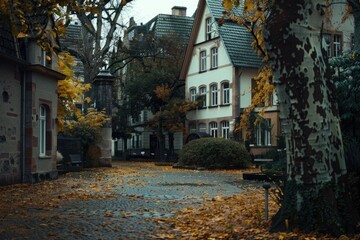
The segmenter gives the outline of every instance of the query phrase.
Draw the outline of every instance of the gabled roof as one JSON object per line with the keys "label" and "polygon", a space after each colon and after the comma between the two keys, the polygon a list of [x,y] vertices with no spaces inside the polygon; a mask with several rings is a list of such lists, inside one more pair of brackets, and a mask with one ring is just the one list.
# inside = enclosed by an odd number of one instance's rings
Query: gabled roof
{"label": "gabled roof", "polygon": [[164,14],[160,14],[155,17],[145,24],[148,31],[149,32],[153,32],[155,37],[159,37],[168,36],[172,34],[174,34],[179,35],[182,39],[187,41],[189,39],[192,27],[193,27],[194,18],[193,17]]}
{"label": "gabled roof", "polygon": [[[253,38],[249,32],[244,27],[232,22],[225,21],[222,25],[218,27],[220,37],[223,42],[228,53],[233,66],[240,67],[259,68],[262,62],[261,59],[251,45]],[[194,47],[195,42],[198,34],[205,7],[208,6],[211,13],[217,22],[222,17],[224,9],[220,0],[199,0],[198,6],[194,22],[194,26],[192,31],[187,50],[180,78],[183,81],[186,77]],[[237,14],[241,14],[242,10],[241,5],[239,8],[234,10]]]}

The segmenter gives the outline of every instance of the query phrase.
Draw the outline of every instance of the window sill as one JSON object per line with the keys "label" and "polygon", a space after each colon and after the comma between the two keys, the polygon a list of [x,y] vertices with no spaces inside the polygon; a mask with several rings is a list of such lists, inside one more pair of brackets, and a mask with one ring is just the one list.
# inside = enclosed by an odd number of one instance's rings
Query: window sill
{"label": "window sill", "polygon": [[204,73],[208,70],[202,70],[204,71],[199,71],[199,74]]}
{"label": "window sill", "polygon": [[39,159],[50,159],[53,157],[46,155],[44,156],[39,156]]}
{"label": "window sill", "polygon": [[218,108],[218,105],[214,105],[216,106],[210,106],[207,108]]}
{"label": "window sill", "polygon": [[230,106],[230,103],[226,104],[223,104],[219,106],[221,107],[225,107]]}
{"label": "window sill", "polygon": [[202,107],[198,107],[198,110],[207,109],[209,107],[204,106]]}
{"label": "window sill", "polygon": [[210,70],[215,70],[219,68],[217,67],[214,67],[210,68]]}

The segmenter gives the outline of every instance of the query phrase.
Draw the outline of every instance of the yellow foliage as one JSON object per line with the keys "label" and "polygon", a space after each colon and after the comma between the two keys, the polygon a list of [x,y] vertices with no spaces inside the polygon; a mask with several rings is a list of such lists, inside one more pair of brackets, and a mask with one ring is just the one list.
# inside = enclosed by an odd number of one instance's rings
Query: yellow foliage
{"label": "yellow foliage", "polygon": [[162,100],[164,102],[168,102],[169,100],[170,95],[171,95],[172,90],[167,84],[163,84],[161,85],[156,87],[156,90],[155,88],[154,92],[158,98]]}
{"label": "yellow foliage", "polygon": [[[262,56],[262,61],[266,63],[268,60],[268,55],[266,51],[264,38],[262,33],[263,33],[264,26],[266,19],[266,15],[268,11],[269,0],[244,0],[244,10],[241,16],[234,15],[231,11],[233,8],[239,6],[240,2],[232,0],[223,0],[223,4],[227,11],[225,14],[226,18],[235,22],[240,25],[244,26],[253,35],[254,39],[252,46],[257,52],[259,56]],[[265,111],[267,106],[271,106],[271,101],[275,88],[272,82],[272,68],[268,65],[264,65],[259,71],[257,76],[254,79],[255,85],[252,90],[252,99],[251,103],[243,112],[240,119],[240,123],[235,128],[236,131],[241,131],[245,130],[245,136],[250,137],[250,115],[252,111],[255,111],[257,107],[262,107],[258,114],[262,115]]]}
{"label": "yellow foliage", "polygon": [[81,110],[77,108],[76,103],[80,103],[89,102],[90,98],[83,99],[84,93],[90,89],[90,84],[85,84],[80,81],[73,76],[72,68],[75,64],[74,58],[67,52],[60,52],[59,55],[58,68],[60,72],[67,76],[65,80],[58,81],[58,110],[57,114],[58,122],[58,132],[63,131],[67,121],[68,120],[74,117],[79,119],[82,115]]}
{"label": "yellow foliage", "polygon": [[99,112],[97,111],[93,108],[88,108],[86,114],[81,114],[78,118],[77,120],[69,120],[65,121],[64,127],[68,130],[70,130],[75,127],[79,126],[84,125],[88,126],[89,128],[98,129],[102,127],[106,122],[110,121],[110,120],[109,116],[108,118],[105,111],[101,111]]}

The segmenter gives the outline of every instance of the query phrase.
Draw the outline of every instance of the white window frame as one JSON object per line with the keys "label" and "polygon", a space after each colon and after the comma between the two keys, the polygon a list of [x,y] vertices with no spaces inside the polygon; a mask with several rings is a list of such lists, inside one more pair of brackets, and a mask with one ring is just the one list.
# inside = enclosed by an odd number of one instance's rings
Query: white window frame
{"label": "white window frame", "polygon": [[195,88],[191,88],[190,91],[190,98],[191,102],[195,102],[196,100],[196,89]]}
{"label": "white window frame", "polygon": [[210,95],[211,93],[210,104],[212,106],[217,106],[218,104],[218,89],[217,85],[213,84],[215,85],[211,85],[210,88]]}
{"label": "white window frame", "polygon": [[202,50],[201,52],[200,50],[200,72],[202,72],[206,71],[206,50]]}
{"label": "white window frame", "polygon": [[215,122],[210,122],[209,125],[209,133],[213,138],[217,138],[217,134],[218,130],[217,123]]}
{"label": "white window frame", "polygon": [[337,57],[341,55],[341,35],[337,34],[334,34],[333,37],[333,56]]}
{"label": "white window frame", "polygon": [[215,48],[211,48],[211,68],[214,69],[218,67],[218,48],[214,47]]}
{"label": "white window frame", "polygon": [[206,87],[200,87],[199,90],[200,97],[201,95],[203,99],[200,106],[202,107],[206,107],[207,105],[207,98]]}
{"label": "white window frame", "polygon": [[[226,82],[222,84],[222,104],[230,104],[230,84],[227,82]],[[227,86],[226,88],[224,87]]]}
{"label": "white window frame", "polygon": [[[262,126],[259,122],[256,127],[256,145],[259,146],[271,146],[271,129],[266,128],[262,128]],[[270,127],[271,121],[270,119],[266,119],[267,122]]]}
{"label": "white window frame", "polygon": [[212,35],[211,35],[213,31],[212,22],[213,22],[211,17],[210,17],[206,19],[206,40],[210,40],[212,39]]}
{"label": "white window frame", "polygon": [[46,156],[46,125],[47,121],[46,117],[47,113],[47,110],[45,106],[41,105],[39,111],[40,111],[39,114],[39,156]]}
{"label": "white window frame", "polygon": [[221,124],[221,128],[222,138],[227,139],[229,139],[229,135],[230,127],[229,121],[222,121]]}
{"label": "white window frame", "polygon": [[328,33],[324,33],[323,36],[324,41],[326,45],[325,44],[325,48],[327,52],[327,56],[330,57],[336,57],[341,55],[342,49],[342,36],[341,34],[333,33],[335,34]]}

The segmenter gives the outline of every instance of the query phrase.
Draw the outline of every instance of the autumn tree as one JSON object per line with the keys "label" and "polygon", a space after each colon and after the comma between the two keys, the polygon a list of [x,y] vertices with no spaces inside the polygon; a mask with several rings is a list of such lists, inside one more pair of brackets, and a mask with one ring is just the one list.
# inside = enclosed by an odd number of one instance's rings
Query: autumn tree
{"label": "autumn tree", "polygon": [[[327,55],[321,41],[321,35],[327,1],[296,1],[276,0],[272,1],[252,0],[244,0],[245,15],[252,19],[251,24],[236,17],[231,18],[248,27],[256,38],[255,42],[272,68],[273,73],[271,79],[275,86],[279,104],[282,130],[286,140],[287,160],[287,181],[285,191],[285,197],[279,212],[273,220],[273,230],[282,230],[298,228],[307,231],[320,230],[337,235],[346,231],[354,231],[356,223],[351,198],[346,190],[346,170],[339,114],[335,94],[335,87],[331,77]],[[224,0],[224,6],[230,10],[241,1]]]}
{"label": "autumn tree", "polygon": [[[77,38],[77,43],[69,45],[66,44],[62,47],[82,62],[84,70],[84,79],[85,83],[92,83],[93,79],[97,76],[101,68],[107,65],[110,58],[109,52],[116,38],[120,37],[120,35],[115,35],[121,32],[120,29],[123,27],[120,22],[120,17],[125,8],[132,0],[101,0],[93,2],[97,5],[87,11],[81,11],[81,8],[69,6],[66,9],[67,14],[71,15],[75,15],[81,24]],[[69,25],[71,21],[66,21],[65,26]],[[84,3],[88,3],[85,1],[79,1]]]}
{"label": "autumn tree", "polygon": [[58,132],[65,131],[66,125],[71,124],[71,120],[77,119],[81,117],[82,113],[81,109],[79,109],[77,104],[81,104],[85,101],[89,102],[91,100],[88,98],[83,98],[84,93],[90,89],[90,84],[85,84],[81,81],[75,78],[72,69],[75,63],[74,58],[67,52],[62,52],[57,56],[59,57],[58,64],[58,70],[65,75],[67,75],[65,79],[58,82],[58,90],[57,88],[58,96],[58,111],[57,115],[58,119]]}
{"label": "autumn tree", "polygon": [[151,127],[156,131],[160,146],[160,152],[164,153],[164,148],[165,140],[163,131],[167,132],[169,136],[169,142],[170,148],[173,144],[173,132],[183,130],[184,118],[183,114],[187,107],[187,103],[183,101],[184,97],[184,84],[178,80],[185,52],[186,42],[179,36],[174,33],[167,36],[159,37],[155,38],[152,33],[148,33],[141,41],[132,42],[131,48],[129,48],[120,55],[118,61],[114,61],[114,66],[119,63],[118,67],[122,68],[121,62],[126,61],[132,62],[127,66],[126,81],[123,85],[123,94],[125,100],[124,104],[128,105],[127,112],[128,115],[136,118],[142,110],[148,110],[152,112],[154,117],[147,122],[145,127]]}

